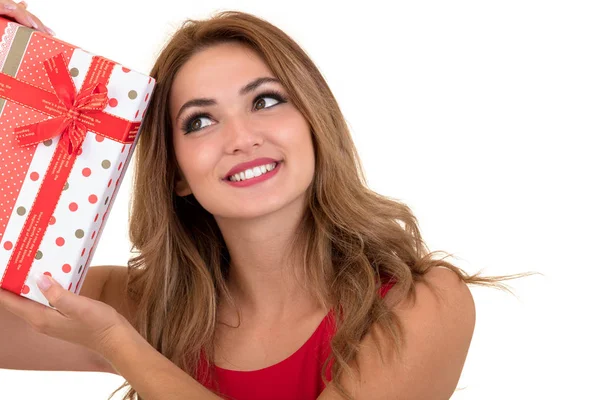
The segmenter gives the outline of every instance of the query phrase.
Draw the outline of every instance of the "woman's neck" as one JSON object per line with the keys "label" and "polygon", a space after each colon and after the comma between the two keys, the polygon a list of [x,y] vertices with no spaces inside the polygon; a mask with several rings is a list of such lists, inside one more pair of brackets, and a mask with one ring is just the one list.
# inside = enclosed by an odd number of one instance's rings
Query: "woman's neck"
{"label": "woman's neck", "polygon": [[251,219],[236,220],[216,218],[226,243],[230,256],[230,267],[227,285],[236,303],[236,307],[251,318],[258,317],[273,321],[283,319],[304,309],[314,307],[315,301],[310,294],[301,257],[290,255],[290,245],[298,229],[304,210],[302,199],[299,199],[274,213]]}

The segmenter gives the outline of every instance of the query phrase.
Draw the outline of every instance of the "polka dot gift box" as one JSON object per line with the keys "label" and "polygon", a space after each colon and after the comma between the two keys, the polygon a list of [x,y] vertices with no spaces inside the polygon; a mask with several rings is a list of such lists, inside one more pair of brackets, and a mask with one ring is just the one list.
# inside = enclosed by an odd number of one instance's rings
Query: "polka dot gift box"
{"label": "polka dot gift box", "polygon": [[65,288],[78,294],[115,196],[134,149],[138,131],[155,82],[152,78],[128,69],[105,58],[96,56],[55,38],[0,17],[0,287],[50,307],[35,283],[36,277],[41,274],[51,275]]}

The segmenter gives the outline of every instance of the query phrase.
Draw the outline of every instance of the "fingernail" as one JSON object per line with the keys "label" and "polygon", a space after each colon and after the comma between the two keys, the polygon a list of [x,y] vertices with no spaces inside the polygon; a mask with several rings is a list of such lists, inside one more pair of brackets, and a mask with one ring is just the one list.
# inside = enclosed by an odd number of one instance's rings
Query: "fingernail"
{"label": "fingernail", "polygon": [[56,36],[55,32],[51,29],[49,27],[45,27],[46,30],[50,35],[55,36]]}
{"label": "fingernail", "polygon": [[31,16],[28,16],[28,20],[30,24],[34,29],[38,29],[38,26]]}
{"label": "fingernail", "polygon": [[15,10],[17,9],[17,5],[10,3],[6,3],[5,5],[4,3],[4,8],[8,10]]}
{"label": "fingernail", "polygon": [[41,290],[46,291],[50,288],[51,284],[51,282],[47,275],[43,274],[37,279],[37,283]]}

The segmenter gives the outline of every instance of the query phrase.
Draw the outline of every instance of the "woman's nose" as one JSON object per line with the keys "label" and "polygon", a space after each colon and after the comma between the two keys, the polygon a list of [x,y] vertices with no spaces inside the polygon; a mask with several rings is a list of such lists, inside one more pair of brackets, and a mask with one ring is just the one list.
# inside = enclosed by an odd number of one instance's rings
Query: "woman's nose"
{"label": "woman's nose", "polygon": [[257,125],[251,123],[251,118],[247,116],[236,116],[228,119],[227,124],[227,134],[225,135],[226,143],[226,151],[232,154],[240,152],[250,152],[255,148],[261,146],[264,140],[264,136]]}

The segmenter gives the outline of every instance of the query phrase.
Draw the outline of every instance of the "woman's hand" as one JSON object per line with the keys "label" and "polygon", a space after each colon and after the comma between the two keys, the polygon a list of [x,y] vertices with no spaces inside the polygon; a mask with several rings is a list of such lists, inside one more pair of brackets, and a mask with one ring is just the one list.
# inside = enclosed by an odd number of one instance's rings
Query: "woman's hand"
{"label": "woman's hand", "polygon": [[55,35],[53,31],[44,25],[39,18],[27,11],[27,3],[24,1],[17,3],[11,0],[0,0],[0,14],[10,18],[14,20],[22,25],[31,27],[51,35]]}
{"label": "woman's hand", "polygon": [[46,290],[43,282],[37,283],[41,291],[49,302],[55,309],[45,306],[30,299],[22,297],[6,290],[0,289],[0,306],[21,318],[31,325],[35,331],[59,339],[84,346],[98,353],[107,359],[109,354],[116,348],[123,334],[136,332],[132,325],[112,307],[102,302],[85,297],[77,295],[65,289],[50,277],[42,275],[49,280],[49,285]]}

